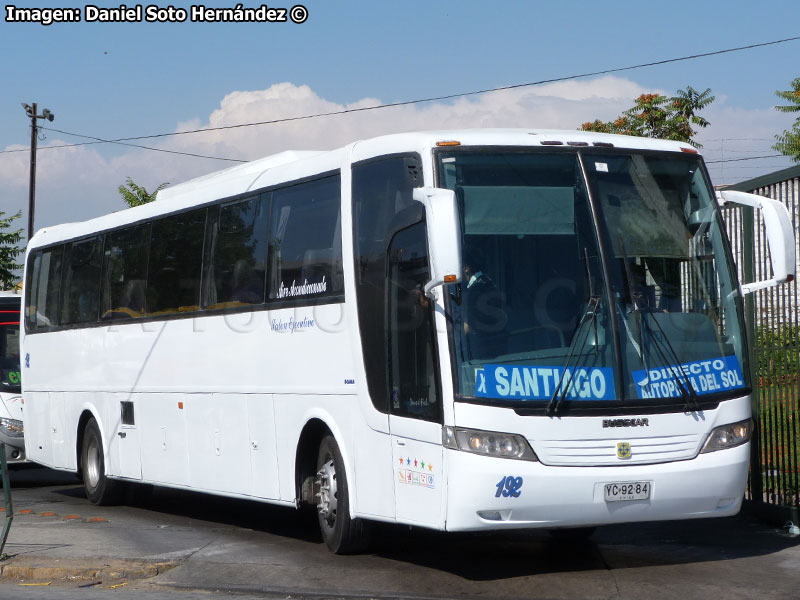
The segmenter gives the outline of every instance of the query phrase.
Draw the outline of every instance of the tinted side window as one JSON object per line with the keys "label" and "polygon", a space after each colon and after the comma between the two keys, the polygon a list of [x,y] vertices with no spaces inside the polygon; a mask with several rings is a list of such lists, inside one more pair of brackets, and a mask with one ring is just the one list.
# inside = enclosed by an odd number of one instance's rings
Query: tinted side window
{"label": "tinted side window", "polygon": [[140,317],[148,315],[146,299],[147,269],[150,238],[150,223],[108,233],[105,242],[101,299],[101,319]]}
{"label": "tinted side window", "polygon": [[33,331],[36,327],[36,322],[38,291],[39,277],[41,268],[42,252],[34,252],[29,255],[26,270],[26,282],[25,315],[26,331]]}
{"label": "tinted side window", "polygon": [[388,278],[389,349],[391,370],[392,414],[428,420],[438,420],[442,412],[436,381],[436,364],[434,348],[434,333],[431,303],[422,291],[425,283],[430,279],[428,265],[426,230],[424,223],[419,223],[397,233],[390,244]]}
{"label": "tinted side window", "polygon": [[401,228],[421,219],[423,215],[422,203],[414,202],[412,196],[413,188],[422,185],[422,175],[418,159],[411,157],[394,157],[354,166],[352,186],[357,303],[363,355],[369,391],[373,403],[378,410],[385,413],[389,410],[389,387],[387,370],[388,360],[386,332],[388,320],[386,309],[387,250],[392,234]]}
{"label": "tinted side window", "polygon": [[271,217],[269,299],[281,301],[297,299],[311,299],[340,296],[344,293],[342,265],[340,198],[340,175],[276,190],[273,193]]}
{"label": "tinted side window", "polygon": [[95,322],[98,318],[100,297],[100,285],[102,265],[102,237],[97,237],[65,245],[64,275],[63,280],[63,293],[61,303],[61,324],[69,324]]}
{"label": "tinted side window", "polygon": [[206,220],[206,208],[166,217],[153,222],[150,243],[150,253],[147,273],[146,302],[149,313],[154,315],[193,311],[199,309],[203,245]]}
{"label": "tinted side window", "polygon": [[60,246],[35,253],[32,260],[33,264],[29,269],[29,279],[28,299],[26,309],[26,316],[29,330],[39,330],[58,325],[59,300],[61,285],[61,273],[63,254],[63,246]]}
{"label": "tinted side window", "polygon": [[206,279],[204,305],[208,308],[220,308],[237,305],[262,303],[264,298],[269,209],[269,193],[260,196],[210,209],[208,231],[209,247],[209,268]]}

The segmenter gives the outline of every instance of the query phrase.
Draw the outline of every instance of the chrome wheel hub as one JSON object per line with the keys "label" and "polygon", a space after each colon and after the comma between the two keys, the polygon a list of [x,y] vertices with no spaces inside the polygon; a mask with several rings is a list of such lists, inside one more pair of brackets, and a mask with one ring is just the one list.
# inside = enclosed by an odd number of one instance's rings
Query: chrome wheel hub
{"label": "chrome wheel hub", "polygon": [[100,480],[101,475],[100,470],[100,464],[101,460],[100,455],[100,450],[96,438],[91,438],[87,450],[87,463],[85,466],[87,474],[88,484],[92,489],[96,488]]}
{"label": "chrome wheel hub", "polygon": [[319,491],[315,494],[318,500],[317,508],[321,518],[331,527],[335,524],[337,509],[337,487],[335,466],[332,458],[328,458],[317,473],[317,477],[315,483]]}

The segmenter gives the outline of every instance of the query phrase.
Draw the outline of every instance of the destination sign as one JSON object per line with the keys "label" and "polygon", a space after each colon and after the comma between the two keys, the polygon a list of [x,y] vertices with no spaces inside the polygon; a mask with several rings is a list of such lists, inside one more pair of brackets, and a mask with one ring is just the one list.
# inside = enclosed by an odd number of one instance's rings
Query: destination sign
{"label": "destination sign", "polygon": [[639,398],[663,398],[678,397],[682,395],[681,385],[687,389],[687,379],[697,395],[703,395],[737,389],[745,387],[744,380],[739,362],[736,356],[728,356],[690,362],[679,365],[638,370],[632,372],[637,392]]}
{"label": "destination sign", "polygon": [[612,367],[588,368],[568,368],[549,366],[499,365],[486,365],[476,371],[475,397],[481,397],[514,400],[551,400],[560,383],[560,390],[565,391],[564,400],[587,401],[614,400],[616,397],[614,385],[613,371]]}

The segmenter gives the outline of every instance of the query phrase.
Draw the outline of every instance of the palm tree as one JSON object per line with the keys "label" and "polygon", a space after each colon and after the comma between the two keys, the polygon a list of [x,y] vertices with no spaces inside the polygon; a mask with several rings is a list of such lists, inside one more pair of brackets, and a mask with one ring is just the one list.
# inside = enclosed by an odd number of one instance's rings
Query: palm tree
{"label": "palm tree", "polygon": [[138,185],[128,176],[125,185],[119,186],[118,190],[124,202],[130,207],[136,207],[154,201],[159,191],[170,184],[168,183],[163,183],[158,186],[154,192],[150,193],[143,187]]}

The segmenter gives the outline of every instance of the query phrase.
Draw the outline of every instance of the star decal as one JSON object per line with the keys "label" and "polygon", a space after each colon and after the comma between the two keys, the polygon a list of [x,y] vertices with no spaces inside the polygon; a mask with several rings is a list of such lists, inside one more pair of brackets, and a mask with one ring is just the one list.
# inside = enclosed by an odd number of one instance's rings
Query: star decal
{"label": "star decal", "polygon": [[433,465],[429,463],[428,466],[429,471],[432,471]]}
{"label": "star decal", "polygon": [[410,458],[409,457],[406,461],[408,466],[409,465],[410,467],[411,462]]}
{"label": "star decal", "polygon": [[418,462],[415,458],[414,462],[414,466],[416,467],[418,466]]}
{"label": "star decal", "polygon": [[423,460],[421,463],[421,468],[424,469],[425,467],[425,463]]}
{"label": "star decal", "polygon": [[404,460],[401,456],[399,460],[399,461],[401,465],[403,464]]}

